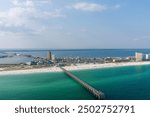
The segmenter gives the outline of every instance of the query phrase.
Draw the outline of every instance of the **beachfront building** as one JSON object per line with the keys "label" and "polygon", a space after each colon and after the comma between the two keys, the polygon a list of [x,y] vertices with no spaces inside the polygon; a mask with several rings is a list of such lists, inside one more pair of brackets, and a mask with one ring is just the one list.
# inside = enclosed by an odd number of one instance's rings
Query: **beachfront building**
{"label": "beachfront building", "polygon": [[135,58],[137,62],[145,60],[144,59],[144,55],[145,54],[141,53],[136,52],[135,54]]}
{"label": "beachfront building", "polygon": [[150,54],[144,54],[143,59],[145,61],[150,61]]}
{"label": "beachfront building", "polygon": [[55,61],[55,55],[52,54],[52,59],[50,60]]}
{"label": "beachfront building", "polygon": [[52,55],[50,51],[48,51],[47,58],[48,60],[52,60]]}
{"label": "beachfront building", "polygon": [[135,60],[138,61],[150,61],[150,54],[145,54],[136,52],[135,55]]}
{"label": "beachfront building", "polygon": [[114,57],[113,60],[114,63],[119,62],[130,62],[131,61],[130,57]]}

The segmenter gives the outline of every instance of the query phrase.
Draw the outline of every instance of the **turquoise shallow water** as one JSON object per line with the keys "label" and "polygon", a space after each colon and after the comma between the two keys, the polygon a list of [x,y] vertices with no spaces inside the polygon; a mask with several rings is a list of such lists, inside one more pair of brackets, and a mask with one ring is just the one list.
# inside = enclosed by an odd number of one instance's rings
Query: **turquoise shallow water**
{"label": "turquoise shallow water", "polygon": [[133,66],[125,67],[107,68],[103,69],[87,70],[80,72],[74,72],[74,74],[81,78],[83,80],[90,84],[97,89],[102,91],[105,93],[106,99],[110,100],[149,100],[150,98],[150,66],[148,65],[144,66]]}
{"label": "turquoise shallow water", "polygon": [[[40,73],[36,74],[12,75],[0,76],[0,99],[3,100],[17,100],[15,99],[24,100],[58,100],[74,100],[76,99],[87,100],[96,99],[81,86],[67,76],[63,73]],[[74,74],[97,89],[103,91],[105,94],[107,100],[111,100],[109,99],[116,100],[124,100],[122,99],[129,100],[134,100],[132,99],[138,100],[136,99],[145,100],[150,99],[150,68],[149,64],[144,66],[138,66],[120,67],[112,68],[98,69],[90,70],[72,71]]]}
{"label": "turquoise shallow water", "polygon": [[0,99],[5,99],[7,100],[11,99],[16,100],[16,99],[27,100],[58,100],[63,99],[61,100],[74,99],[94,99],[85,89],[75,82],[73,81],[69,78],[63,73],[44,73],[40,74],[36,74],[20,75],[4,76],[0,76]]}

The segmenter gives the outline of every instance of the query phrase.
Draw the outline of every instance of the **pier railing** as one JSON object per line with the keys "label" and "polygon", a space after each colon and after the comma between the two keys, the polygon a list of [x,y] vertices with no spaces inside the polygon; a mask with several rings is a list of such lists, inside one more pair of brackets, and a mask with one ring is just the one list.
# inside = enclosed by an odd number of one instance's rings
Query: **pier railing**
{"label": "pier railing", "polygon": [[101,100],[105,98],[103,97],[105,97],[103,92],[97,90],[85,82],[80,79],[76,76],[72,74],[72,73],[61,67],[59,68],[62,69],[64,72],[66,74],[71,78],[80,84],[86,89],[94,96],[98,99]]}

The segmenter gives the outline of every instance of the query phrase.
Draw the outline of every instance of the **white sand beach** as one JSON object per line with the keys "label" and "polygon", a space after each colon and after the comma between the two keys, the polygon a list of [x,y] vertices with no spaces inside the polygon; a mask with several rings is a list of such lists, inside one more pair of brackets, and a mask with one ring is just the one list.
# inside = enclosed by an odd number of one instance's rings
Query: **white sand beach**
{"label": "white sand beach", "polygon": [[15,70],[4,71],[0,71],[0,75],[8,75],[21,74],[25,74],[38,73],[42,73],[55,72],[62,72],[62,70],[58,67],[51,67],[47,68],[37,68],[29,69]]}
{"label": "white sand beach", "polygon": [[[113,63],[97,64],[80,64],[68,66],[63,67],[67,70],[79,70],[90,69],[105,68],[116,67],[127,66],[131,66],[146,65],[150,65],[150,62],[148,61],[144,62],[133,62],[117,63]],[[7,70],[2,71],[0,71],[0,75],[7,75],[20,74],[24,74],[37,73],[41,73],[56,72],[62,72],[62,70],[58,67],[50,67],[48,68],[41,68],[25,69],[17,70],[13,70],[5,71]],[[0,69],[2,70],[2,68]]]}
{"label": "white sand beach", "polygon": [[116,63],[112,63],[98,64],[77,64],[75,67],[75,65],[63,67],[66,69],[69,70],[79,70],[90,69],[105,68],[115,67],[128,66],[135,66],[146,65],[150,65],[150,61],[146,61],[144,62],[126,62]]}

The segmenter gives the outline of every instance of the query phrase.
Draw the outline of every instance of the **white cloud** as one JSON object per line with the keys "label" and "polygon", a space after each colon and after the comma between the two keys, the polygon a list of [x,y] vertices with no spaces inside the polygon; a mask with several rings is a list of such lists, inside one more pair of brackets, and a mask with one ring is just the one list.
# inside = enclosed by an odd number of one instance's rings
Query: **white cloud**
{"label": "white cloud", "polygon": [[94,3],[88,3],[82,2],[84,3],[77,3],[73,5],[72,4],[72,8],[73,8],[77,10],[88,11],[90,11],[94,12],[95,11],[99,12],[107,10],[107,6],[105,5],[98,4]]}
{"label": "white cloud", "polygon": [[32,0],[14,0],[12,1],[13,5],[17,6],[30,7],[34,7],[34,4]]}
{"label": "white cloud", "polygon": [[73,5],[69,6],[66,7],[69,8],[70,8],[83,11],[97,12],[101,12],[114,8],[112,9],[116,9],[120,8],[120,5],[119,4],[112,6],[105,5],[101,4],[94,3],[80,2]]}
{"label": "white cloud", "polygon": [[43,3],[44,4],[51,3],[52,0],[36,0],[36,2]]}
{"label": "white cloud", "polygon": [[44,4],[51,3],[52,0],[12,0],[13,5],[20,6],[20,5],[29,6],[33,6],[35,2],[36,3],[40,3]]}
{"label": "white cloud", "polygon": [[6,37],[4,36],[8,35],[6,36],[10,35],[8,36],[12,37],[16,36],[14,37],[19,37],[23,36],[23,34],[19,32],[14,32],[6,31],[8,32],[4,31],[0,31],[0,36]]}
{"label": "white cloud", "polygon": [[49,9],[44,9],[44,10],[39,7],[39,4],[43,3],[44,6],[46,4],[44,3],[49,3],[52,1],[50,0],[13,0],[12,3],[13,6],[9,9],[5,11],[0,11],[0,28],[18,28],[25,29],[23,28],[30,30],[30,31],[33,30],[33,32],[39,32],[39,30],[42,26],[43,28],[44,23],[40,23],[46,19],[53,18],[57,18],[65,16],[62,13],[61,9],[55,9],[50,11]]}
{"label": "white cloud", "polygon": [[60,17],[66,17],[64,16],[66,15],[62,14],[62,10],[60,9],[55,9],[54,11],[50,12],[44,12],[43,15],[55,18]]}
{"label": "white cloud", "polygon": [[24,26],[28,23],[30,18],[34,16],[32,15],[36,15],[36,10],[33,8],[28,7],[28,8],[19,7],[15,7],[8,10],[9,11],[0,12],[0,17],[1,25],[7,27],[17,27]]}

